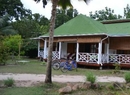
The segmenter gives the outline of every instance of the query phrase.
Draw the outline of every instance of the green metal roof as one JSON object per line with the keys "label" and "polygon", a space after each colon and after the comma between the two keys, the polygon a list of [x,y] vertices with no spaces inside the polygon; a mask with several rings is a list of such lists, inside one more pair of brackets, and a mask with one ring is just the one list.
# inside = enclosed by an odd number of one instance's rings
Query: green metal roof
{"label": "green metal roof", "polygon": [[[79,15],[67,22],[60,26],[54,30],[54,37],[58,37],[61,36],[59,37],[72,36],[76,36],[91,35],[102,35],[115,36],[119,37],[120,36],[130,36],[130,22],[122,22],[124,23],[120,22],[116,23],[103,24],[100,22],[92,19],[84,15],[81,14]],[[39,37],[48,37],[49,33],[46,34]]]}
{"label": "green metal roof", "polygon": [[112,36],[130,36],[130,22],[125,22],[127,23],[122,23],[108,24],[104,24],[104,25],[107,29],[107,35]]}
{"label": "green metal roof", "polygon": [[[88,17],[84,15],[79,15],[69,21],[65,23],[59,27],[54,30],[54,34],[55,38],[57,36],[73,36],[88,35],[101,35],[105,34],[106,30],[107,31],[104,25],[103,24]],[[47,34],[46,34],[41,37],[47,36],[49,35]]]}

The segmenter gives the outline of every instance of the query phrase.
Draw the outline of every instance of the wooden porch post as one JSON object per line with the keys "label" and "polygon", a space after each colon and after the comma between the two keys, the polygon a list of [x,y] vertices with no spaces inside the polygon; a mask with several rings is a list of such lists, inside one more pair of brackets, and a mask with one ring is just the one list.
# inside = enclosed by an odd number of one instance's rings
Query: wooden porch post
{"label": "wooden porch post", "polygon": [[98,46],[98,64],[101,64],[102,52],[102,43],[100,42]]}
{"label": "wooden porch post", "polygon": [[48,58],[47,57],[46,54],[47,56],[47,39],[45,39],[44,42],[44,59]]}
{"label": "wooden porch post", "polygon": [[61,57],[61,42],[59,42],[59,60]]}
{"label": "wooden porch post", "polygon": [[76,61],[78,61],[78,57],[79,51],[79,43],[77,41],[76,53]]}
{"label": "wooden porch post", "polygon": [[40,40],[38,40],[38,57],[40,57]]}
{"label": "wooden porch post", "polygon": [[107,43],[107,63],[109,63],[109,43]]}

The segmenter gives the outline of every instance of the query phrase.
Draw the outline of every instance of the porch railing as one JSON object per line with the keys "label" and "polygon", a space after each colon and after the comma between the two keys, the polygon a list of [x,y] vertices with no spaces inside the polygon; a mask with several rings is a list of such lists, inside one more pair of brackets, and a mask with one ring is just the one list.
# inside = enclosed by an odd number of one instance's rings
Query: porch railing
{"label": "porch railing", "polygon": [[130,54],[110,54],[109,57],[109,63],[130,63]]}
{"label": "porch railing", "polygon": [[44,52],[45,51],[41,50],[40,49],[38,57],[44,57]]}
{"label": "porch railing", "polygon": [[52,54],[52,58],[53,60],[58,59],[59,59],[59,51],[53,51]]}
{"label": "porch railing", "polygon": [[78,54],[79,58],[78,56],[79,60],[77,61],[82,62],[93,63],[97,63],[98,61],[98,54],[96,53],[80,53]]}
{"label": "porch railing", "polygon": [[[59,52],[57,51],[53,51],[52,53],[52,57],[53,61],[54,59],[58,59],[59,57]],[[44,51],[40,50],[42,51],[39,51],[39,57],[42,56],[40,57],[44,57]],[[45,55],[48,56],[48,54]]]}
{"label": "porch railing", "polygon": [[[102,63],[120,63],[118,64],[123,63],[130,63],[130,54],[112,54],[106,55],[108,54],[102,54],[102,58],[100,59],[102,59]],[[79,62],[95,63],[99,62],[98,61],[98,54],[96,53],[79,53]]]}
{"label": "porch railing", "polygon": [[[123,63],[130,63],[130,54],[112,54],[106,55],[108,54],[102,54],[102,58],[100,59],[102,59],[102,63],[120,63],[118,64]],[[80,53],[82,52],[78,53],[78,62],[82,62],[93,63],[97,63],[98,61],[98,53]],[[59,59],[59,51],[54,51],[52,52],[53,54],[52,60],[53,58],[53,60],[58,59]],[[40,51],[39,54],[40,55],[43,57],[44,53],[43,51]]]}

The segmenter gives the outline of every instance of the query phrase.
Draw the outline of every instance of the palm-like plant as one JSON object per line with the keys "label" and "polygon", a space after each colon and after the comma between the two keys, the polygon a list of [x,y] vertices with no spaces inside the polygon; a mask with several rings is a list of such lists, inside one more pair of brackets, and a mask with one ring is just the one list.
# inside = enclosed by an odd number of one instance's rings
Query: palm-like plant
{"label": "palm-like plant", "polygon": [[13,28],[9,22],[8,16],[9,17],[7,14],[6,16],[0,17],[0,35],[5,35],[3,36],[8,35],[12,35],[17,34],[17,31],[13,29]]}
{"label": "palm-like plant", "polygon": [[[64,9],[65,9],[69,6],[72,7],[71,0],[51,0],[52,4],[51,18],[50,22],[49,37],[49,45],[48,54],[47,69],[46,74],[45,83],[52,83],[51,74],[51,70],[52,56],[53,42],[54,29],[55,25],[56,11],[56,7],[59,6],[63,8]],[[47,4],[47,0],[42,0],[43,3],[43,4],[44,9]],[[36,2],[40,2],[41,0],[33,0]],[[85,1],[87,3],[91,0],[82,0]]]}

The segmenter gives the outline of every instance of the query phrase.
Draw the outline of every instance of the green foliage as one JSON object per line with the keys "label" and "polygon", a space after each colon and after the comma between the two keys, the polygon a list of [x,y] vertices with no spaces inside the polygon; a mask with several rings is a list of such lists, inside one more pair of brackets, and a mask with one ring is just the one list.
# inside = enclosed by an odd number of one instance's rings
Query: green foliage
{"label": "green foliage", "polygon": [[65,23],[71,19],[78,15],[78,13],[76,9],[70,9],[66,10],[66,11],[62,9],[58,9],[57,12],[57,14],[55,24],[55,28],[56,28]]}
{"label": "green foliage", "polygon": [[8,47],[4,46],[2,42],[0,42],[0,65],[5,65],[8,58]]}
{"label": "green foliage", "polygon": [[5,16],[0,17],[0,35],[6,36],[9,35],[13,35],[17,34],[17,31],[15,31],[9,21],[9,15],[5,15]]}
{"label": "green foliage", "polygon": [[86,80],[92,83],[95,83],[96,79],[96,76],[92,73],[87,73],[86,76]]}
{"label": "green foliage", "polygon": [[8,87],[12,87],[14,84],[14,79],[13,78],[9,78],[5,80],[4,81],[4,85]]}
{"label": "green foliage", "polygon": [[42,16],[39,14],[31,14],[26,17],[22,19],[12,23],[13,28],[18,31],[18,34],[21,35],[22,38],[26,39],[30,38],[37,37],[44,34],[48,32],[49,28],[48,30],[49,26],[49,20],[43,16]]}
{"label": "green foliage", "polygon": [[116,63],[112,65],[115,66],[115,74],[116,72],[120,72],[120,70],[121,68],[119,63]]}
{"label": "green foliage", "polygon": [[38,14],[31,14],[22,19],[12,23],[14,29],[17,30],[19,35],[21,35],[22,39],[24,39],[21,47],[21,50],[25,52],[24,54],[27,56],[30,56],[30,54],[29,54],[31,50],[35,50],[33,49],[37,50],[37,40],[31,40],[30,38],[38,37],[39,36],[44,34],[48,32],[49,28],[49,20],[45,17],[37,13]]}
{"label": "green foliage", "polygon": [[125,9],[124,7],[124,17],[126,18],[130,18],[130,7],[128,3]]}
{"label": "green foliage", "polygon": [[115,90],[114,86],[111,84],[106,87],[109,88],[111,90]]}
{"label": "green foliage", "polygon": [[22,43],[22,39],[20,35],[15,35],[13,36],[7,36],[3,41],[3,45],[7,47],[8,47],[10,52],[14,52],[18,53],[20,47]]}
{"label": "green foliage", "polygon": [[[70,7],[72,7],[71,0],[65,0],[67,1],[62,0],[58,0],[58,6],[59,6],[63,9],[67,9],[68,5]],[[47,4],[47,0],[42,0],[43,1],[43,7],[44,9]],[[90,0],[84,0],[84,1],[86,4],[89,3]],[[42,1],[40,0],[33,0],[38,3],[38,2]]]}
{"label": "green foliage", "polygon": [[123,17],[120,15],[118,15],[114,14],[114,10],[110,9],[112,8],[105,7],[105,10],[103,10],[95,11],[94,15],[92,12],[89,13],[90,17],[96,20],[103,21],[101,20],[106,20],[119,19]]}
{"label": "green foliage", "polygon": [[125,76],[124,76],[127,83],[130,83],[130,72],[125,73]]}
{"label": "green foliage", "polygon": [[25,39],[23,42],[22,49],[26,52],[32,49],[37,49],[37,40],[35,40]]}
{"label": "green foliage", "polygon": [[71,0],[65,0],[67,1],[62,0],[58,0],[58,7],[59,5],[62,9],[66,10],[64,9],[67,9],[68,5],[70,7],[72,7]]}
{"label": "green foliage", "polygon": [[20,54],[22,56],[24,56],[25,52],[26,51],[21,51]]}
{"label": "green foliage", "polygon": [[16,18],[14,19],[20,19],[20,18],[25,16],[31,13],[31,11],[24,8],[22,3],[21,0],[0,0],[0,16],[5,16],[3,15],[9,14],[10,15],[10,19]]}
{"label": "green foliage", "polygon": [[41,15],[37,13],[30,15],[31,16],[30,20],[32,20],[39,24],[40,26],[43,25],[44,26],[45,25],[49,25],[49,21],[46,17]]}

